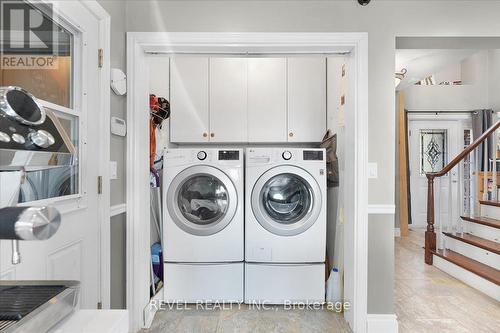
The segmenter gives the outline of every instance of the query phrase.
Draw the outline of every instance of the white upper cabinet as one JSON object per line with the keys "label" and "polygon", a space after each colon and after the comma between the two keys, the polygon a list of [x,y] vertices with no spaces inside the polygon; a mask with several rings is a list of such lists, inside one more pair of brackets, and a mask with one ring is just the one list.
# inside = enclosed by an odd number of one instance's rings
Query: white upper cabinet
{"label": "white upper cabinet", "polygon": [[226,57],[178,56],[171,59],[171,119],[170,126],[172,143],[201,143],[205,142],[224,143],[243,143],[320,142],[326,130],[326,58],[317,56],[278,57]]}
{"label": "white upper cabinet", "polygon": [[171,61],[171,110],[172,110],[170,123],[171,137],[171,142],[204,142],[209,141],[209,76],[209,61],[208,57],[174,57]]}
{"label": "white upper cabinet", "polygon": [[227,57],[225,58],[210,58],[210,142],[247,142],[247,58]]}
{"label": "white upper cabinet", "polygon": [[286,76],[287,78],[286,58],[249,58],[248,61],[248,128],[248,142],[287,142],[287,110],[286,105],[287,87]]}
{"label": "white upper cabinet", "polygon": [[326,59],[323,57],[292,57],[288,59],[288,142],[320,142],[326,130]]}

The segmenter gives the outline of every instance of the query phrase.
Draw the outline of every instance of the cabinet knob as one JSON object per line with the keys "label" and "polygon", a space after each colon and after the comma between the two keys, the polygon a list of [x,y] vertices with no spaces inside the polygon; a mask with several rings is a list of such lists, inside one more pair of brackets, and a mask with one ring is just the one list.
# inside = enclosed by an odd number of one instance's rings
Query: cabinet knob
{"label": "cabinet knob", "polygon": [[213,138],[215,135],[215,133],[211,133],[210,136]]}
{"label": "cabinet knob", "polygon": [[203,135],[203,137],[207,137],[208,135],[208,133],[204,132]]}
{"label": "cabinet knob", "polygon": [[289,137],[293,137],[294,136],[293,132],[290,132],[289,135]]}

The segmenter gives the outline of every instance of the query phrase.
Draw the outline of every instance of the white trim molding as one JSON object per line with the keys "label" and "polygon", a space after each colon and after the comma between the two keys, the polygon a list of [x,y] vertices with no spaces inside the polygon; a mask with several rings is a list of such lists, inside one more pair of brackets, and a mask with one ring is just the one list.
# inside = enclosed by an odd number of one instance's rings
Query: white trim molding
{"label": "white trim molding", "polygon": [[398,327],[397,316],[394,314],[367,314],[367,333],[398,333]]}
{"label": "white trim molding", "polygon": [[400,228],[394,228],[394,237],[401,237],[401,233]]}
{"label": "white trim molding", "polygon": [[121,203],[123,204],[119,204],[111,206],[110,211],[110,217],[113,217],[122,214],[126,212],[126,203]]}
{"label": "white trim molding", "polygon": [[395,205],[393,204],[369,204],[368,207],[368,214],[373,215],[377,214],[380,215],[386,215],[384,214],[390,215],[394,215],[395,213]]}
{"label": "white trim molding", "polygon": [[322,54],[343,53],[348,54],[349,91],[348,104],[350,110],[346,114],[346,141],[352,144],[345,157],[353,167],[348,169],[345,176],[346,187],[344,212],[346,221],[344,252],[349,254],[345,267],[345,298],[352,300],[353,310],[346,313],[345,318],[354,332],[366,333],[368,264],[368,179],[367,175],[368,155],[368,34],[355,32],[335,33],[245,33],[127,32],[127,82],[128,86],[127,109],[127,296],[127,307],[130,311],[130,331],[136,331],[144,325],[143,310],[149,302],[149,247],[150,227],[145,218],[149,216],[149,167],[144,161],[148,159],[148,150],[144,149],[149,143],[148,83],[149,75],[145,65],[146,54],[153,53],[179,54],[184,53],[217,54]]}

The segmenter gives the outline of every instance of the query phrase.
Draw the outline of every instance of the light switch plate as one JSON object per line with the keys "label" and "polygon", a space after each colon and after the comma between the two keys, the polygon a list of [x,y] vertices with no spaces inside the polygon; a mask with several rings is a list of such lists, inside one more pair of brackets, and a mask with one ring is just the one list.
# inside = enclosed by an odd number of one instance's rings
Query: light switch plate
{"label": "light switch plate", "polygon": [[114,180],[117,179],[117,162],[115,161],[110,161],[110,180]]}
{"label": "light switch plate", "polygon": [[368,174],[368,178],[370,179],[374,179],[378,178],[378,164],[373,162],[369,162],[368,165],[368,171],[367,169]]}

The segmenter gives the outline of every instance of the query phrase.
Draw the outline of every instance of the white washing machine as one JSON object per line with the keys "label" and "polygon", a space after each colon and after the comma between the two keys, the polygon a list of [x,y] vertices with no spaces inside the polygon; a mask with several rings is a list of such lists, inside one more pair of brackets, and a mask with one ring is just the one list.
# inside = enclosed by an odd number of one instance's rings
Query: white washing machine
{"label": "white washing machine", "polygon": [[324,149],[272,148],[251,148],[246,150],[245,249],[245,299],[246,303],[261,302],[276,303],[297,302],[324,302],[324,288],[326,241],[326,158]]}
{"label": "white washing machine", "polygon": [[227,150],[217,149],[168,149],[164,155],[163,198],[164,204],[163,255],[165,263],[164,276],[165,282],[164,297],[169,302],[233,301],[243,301],[244,211],[243,151],[238,149]]}

